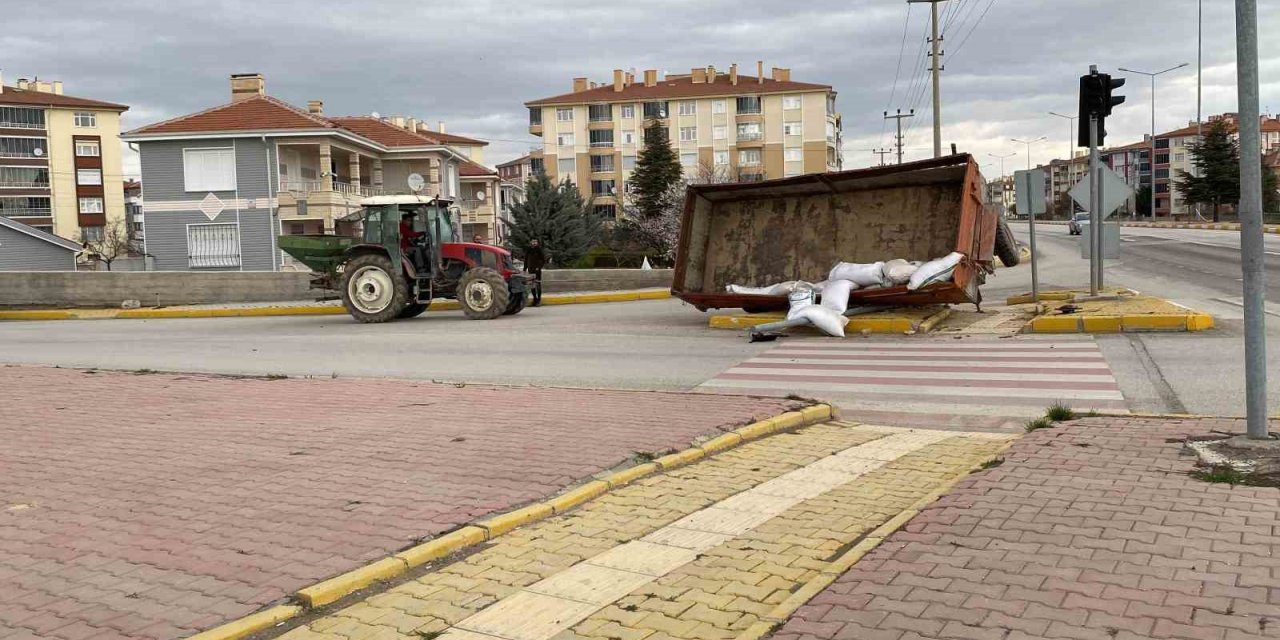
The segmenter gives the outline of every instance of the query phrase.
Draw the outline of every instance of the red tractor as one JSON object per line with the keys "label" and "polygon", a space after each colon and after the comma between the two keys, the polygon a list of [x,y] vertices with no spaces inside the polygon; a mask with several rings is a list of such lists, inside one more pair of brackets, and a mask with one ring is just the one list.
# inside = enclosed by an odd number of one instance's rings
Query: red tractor
{"label": "red tractor", "polygon": [[348,312],[360,322],[375,323],[414,317],[425,311],[433,298],[458,299],[468,319],[492,319],[502,315],[515,315],[525,308],[534,277],[516,271],[509,250],[489,245],[457,241],[459,229],[454,225],[450,199],[411,195],[394,195],[366,198],[355,217],[360,224],[360,236],[316,235],[280,236],[280,248],[313,270],[313,288],[337,289]]}

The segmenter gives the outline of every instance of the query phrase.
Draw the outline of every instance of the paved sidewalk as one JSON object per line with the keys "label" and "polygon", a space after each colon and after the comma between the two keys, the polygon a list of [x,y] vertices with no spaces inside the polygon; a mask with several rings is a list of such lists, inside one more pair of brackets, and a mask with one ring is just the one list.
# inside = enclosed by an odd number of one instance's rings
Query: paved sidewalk
{"label": "paved sidewalk", "polygon": [[1240,421],[1090,418],[1035,432],[1015,443],[1000,467],[973,475],[899,531],[798,612],[772,637],[776,640],[857,639],[961,639],[1026,640],[1032,638],[1242,640],[1280,636],[1280,489],[1207,484],[1188,477],[1195,458],[1182,454],[1183,438],[1219,431],[1243,432]]}
{"label": "paved sidewalk", "polygon": [[683,447],[699,436],[781,413],[795,402],[662,393],[458,386],[393,380],[237,378],[0,366],[0,385],[8,391],[0,420],[0,639],[177,638],[253,612],[291,592],[487,514],[540,498],[640,453]]}

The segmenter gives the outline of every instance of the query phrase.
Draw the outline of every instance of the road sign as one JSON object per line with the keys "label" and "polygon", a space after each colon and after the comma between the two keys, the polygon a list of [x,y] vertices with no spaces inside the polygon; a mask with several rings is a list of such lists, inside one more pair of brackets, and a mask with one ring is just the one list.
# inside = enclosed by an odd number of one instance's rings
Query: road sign
{"label": "road sign", "polygon": [[[1109,168],[1103,166],[1101,170],[1102,178],[1102,203],[1099,213],[1104,220],[1110,216],[1133,195],[1133,189],[1126,183],[1122,177]],[[1069,192],[1070,197],[1086,211],[1090,210],[1090,198],[1091,182],[1090,175],[1086,175]]]}
{"label": "road sign", "polygon": [[1015,194],[1017,211],[1019,215],[1040,215],[1045,214],[1047,210],[1044,190],[1045,176],[1043,169],[1033,169],[1035,170],[1016,171],[1014,175]]}

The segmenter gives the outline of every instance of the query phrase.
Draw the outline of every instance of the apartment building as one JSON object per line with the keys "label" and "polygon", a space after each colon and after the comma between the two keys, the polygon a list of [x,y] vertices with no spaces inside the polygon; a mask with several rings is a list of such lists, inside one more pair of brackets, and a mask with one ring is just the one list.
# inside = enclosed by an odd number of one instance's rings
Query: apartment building
{"label": "apartment building", "polygon": [[101,240],[106,225],[124,224],[125,206],[122,184],[121,152],[119,121],[127,106],[63,94],[63,82],[19,79],[15,86],[4,85],[0,78],[0,215],[31,226],[41,231],[80,242]]}
{"label": "apartment building", "polygon": [[645,70],[638,80],[634,72],[614,69],[612,82],[594,83],[583,77],[573,79],[572,92],[528,102],[530,134],[540,137],[543,170],[554,180],[570,179],[585,197],[592,198],[598,214],[607,219],[616,215],[622,203],[628,177],[643,146],[645,125],[656,121],[665,128],[690,180],[754,181],[841,169],[841,118],[835,109],[836,93],[830,85],[793,81],[789,69],[774,67],[766,78],[762,61],[758,63],[756,76],[740,75],[736,63],[723,72],[712,66],[691,69],[690,73],[660,77],[657,70]]}
{"label": "apartment building", "polygon": [[[991,180],[987,182],[987,203],[1000,207],[1007,212],[1012,210],[1016,202],[1016,190],[1014,176],[1005,175]],[[1017,212],[1022,215],[1025,212]]]}
{"label": "apartment building", "polygon": [[[1194,121],[1185,127],[1160,134],[1155,137],[1154,154],[1155,185],[1154,190],[1155,216],[1160,217],[1189,217],[1195,214],[1194,207],[1184,200],[1177,191],[1176,184],[1180,172],[1195,173],[1190,148],[1197,138],[1198,127]],[[1280,119],[1264,113],[1261,117],[1261,148],[1263,155],[1280,148]],[[1203,126],[1205,130],[1214,122],[1221,121],[1225,123],[1233,139],[1238,140],[1239,121],[1236,112],[1210,116]]]}
{"label": "apartment building", "polygon": [[498,174],[480,164],[486,142],[431,129],[418,118],[368,116],[326,117],[321,100],[312,100],[303,109],[267,95],[261,74],[236,74],[230,80],[230,103],[136,129],[121,137],[139,148],[143,190],[141,209],[145,247],[159,270],[276,270],[296,267],[277,248],[277,235],[347,232],[362,198],[382,194],[409,193],[408,176],[416,173],[426,178],[423,193],[455,199],[466,235],[490,237],[495,233]]}

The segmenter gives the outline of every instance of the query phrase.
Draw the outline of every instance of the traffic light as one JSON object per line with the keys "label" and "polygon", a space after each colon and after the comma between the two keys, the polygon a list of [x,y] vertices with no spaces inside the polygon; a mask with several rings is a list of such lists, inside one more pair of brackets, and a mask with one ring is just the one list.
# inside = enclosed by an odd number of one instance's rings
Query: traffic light
{"label": "traffic light", "polygon": [[1078,146],[1085,147],[1090,146],[1090,117],[1098,117],[1098,134],[1097,145],[1102,146],[1106,137],[1105,118],[1111,114],[1114,107],[1124,102],[1126,97],[1113,95],[1113,91],[1125,85],[1125,79],[1112,79],[1110,75],[1093,72],[1080,78]]}

